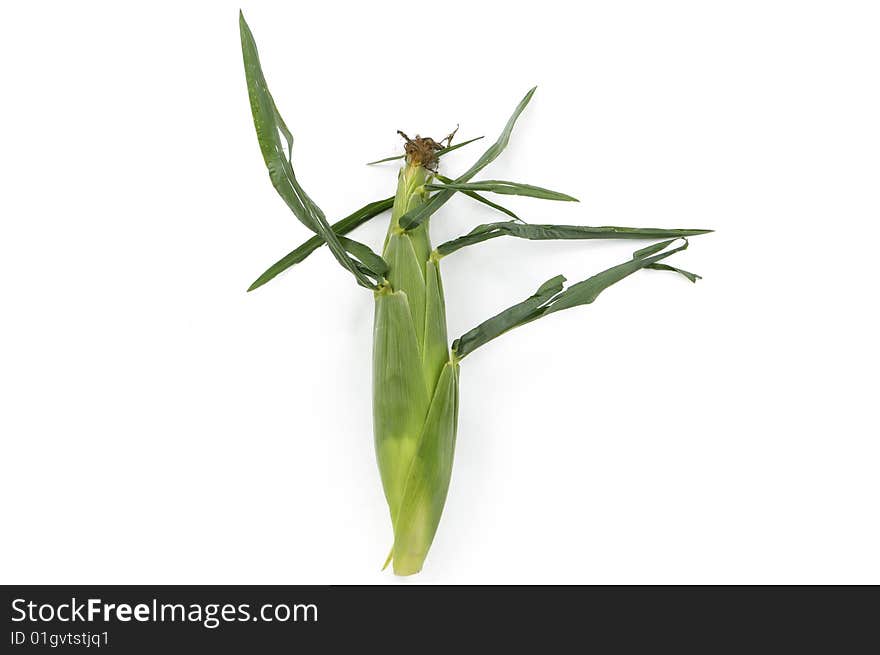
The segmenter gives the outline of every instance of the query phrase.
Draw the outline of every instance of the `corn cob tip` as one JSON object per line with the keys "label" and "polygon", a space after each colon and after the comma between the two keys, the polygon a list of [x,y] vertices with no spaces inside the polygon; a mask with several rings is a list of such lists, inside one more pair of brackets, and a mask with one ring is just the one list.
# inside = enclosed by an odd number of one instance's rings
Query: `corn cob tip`
{"label": "corn cob tip", "polygon": [[429,137],[422,137],[417,134],[415,138],[412,139],[399,129],[397,132],[405,141],[404,149],[407,163],[416,166],[421,166],[430,171],[436,172],[437,167],[439,160],[438,152],[451,145],[452,140],[458,129],[457,125],[455,130],[439,142]]}

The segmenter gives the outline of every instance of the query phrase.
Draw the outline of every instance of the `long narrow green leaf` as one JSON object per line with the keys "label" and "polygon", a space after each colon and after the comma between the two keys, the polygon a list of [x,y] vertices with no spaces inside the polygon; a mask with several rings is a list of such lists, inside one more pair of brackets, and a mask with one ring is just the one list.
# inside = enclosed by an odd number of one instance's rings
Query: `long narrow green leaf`
{"label": "long narrow green leaf", "polygon": [[405,155],[398,155],[394,156],[387,157],[382,159],[369,162],[365,165],[374,165],[388,162],[393,161],[405,159]]}
{"label": "long narrow green leaf", "polygon": [[442,157],[444,155],[475,142],[484,138],[482,134],[481,136],[477,137],[452,145],[442,148],[436,152],[438,157]]}
{"label": "long narrow green leaf", "polygon": [[602,272],[562,290],[562,275],[548,281],[532,296],[492,317],[453,342],[452,349],[456,357],[461,359],[477,348],[508,331],[559,310],[592,303],[603,290],[641,269],[653,267],[661,260],[687,248],[688,243],[685,238],[682,245],[668,249],[677,239],[671,239],[637,252],[632,259]]}
{"label": "long narrow green leaf", "polygon": [[711,230],[697,229],[679,229],[637,228],[606,226],[597,227],[564,225],[534,224],[525,224],[509,221],[479,225],[467,234],[444,243],[437,247],[438,254],[445,256],[464,247],[502,236],[508,236],[532,240],[573,240],[596,239],[649,239],[694,236],[711,232]]}
{"label": "long narrow green leaf", "polygon": [[[456,150],[467,145],[483,138],[483,136],[479,136],[452,146],[449,146],[436,151],[437,156],[440,157],[448,153]],[[393,161],[405,159],[405,155],[397,155],[366,163],[369,165],[373,165]]]}
{"label": "long narrow green leaf", "polygon": [[[257,48],[252,34],[242,14],[240,12],[240,30],[243,58],[250,104],[259,145],[273,185],[279,194],[297,218],[312,231],[321,236],[341,265],[352,273],[360,285],[372,289],[376,286],[358,267],[355,261],[350,258],[336,236],[319,207],[315,204],[298,183],[291,164],[292,136],[280,115],[269,90],[261,68]],[[288,146],[287,157],[284,156],[284,150],[279,133],[283,134]]]}
{"label": "long narrow green leaf", "polygon": [[[496,142],[486,150],[473,166],[453,181],[457,183],[467,182],[475,175],[497,158],[507,145],[515,123],[533,96],[536,87],[532,87],[516,107]],[[399,225],[406,230],[411,230],[419,225],[447,202],[454,192],[450,190],[444,190],[433,194],[429,201],[410,211],[399,219]]]}
{"label": "long narrow green leaf", "polygon": [[401,160],[405,158],[405,153],[404,155],[400,155],[387,157],[379,160],[372,161],[367,163],[368,166],[373,165],[384,163],[392,161]]}
{"label": "long narrow green leaf", "polygon": [[[501,212],[522,223],[522,219],[512,211],[472,191],[463,191],[464,195]],[[454,180],[439,174],[435,174],[435,177],[440,180],[445,184],[452,183]]]}
{"label": "long narrow green leaf", "polygon": [[485,321],[452,343],[452,349],[457,357],[461,359],[477,348],[506,332],[530,320],[555,296],[563,290],[563,283],[567,280],[564,276],[558,275],[543,283],[534,294],[525,300],[510,307]]}
{"label": "long narrow green leaf", "polygon": [[675,239],[673,238],[662,242],[649,245],[634,252],[632,259],[635,260],[642,259],[660,252],[670,245]]}
{"label": "long narrow green leaf", "polygon": [[579,202],[576,198],[565,194],[540,187],[514,182],[494,180],[466,183],[426,184],[425,189],[441,191],[446,190],[470,192],[480,191],[511,195],[523,196],[556,201],[568,201]]}
{"label": "long narrow green leaf", "polygon": [[384,276],[379,274],[372,270],[372,269],[356,259],[351,259],[359,272],[372,281],[372,285],[371,288],[378,289],[384,278]]}
{"label": "long narrow green leaf", "polygon": [[687,248],[689,243],[684,238],[681,246],[666,250],[678,239],[671,239],[637,252],[632,260],[608,269],[581,282],[572,285],[557,297],[553,301],[541,314],[545,315],[568,308],[592,303],[603,290],[636,272]]}
{"label": "long narrow green leaf", "polygon": [[661,263],[656,263],[646,267],[647,269],[668,271],[675,272],[683,276],[693,283],[702,278],[700,275],[689,272],[685,270]]}
{"label": "long narrow green leaf", "polygon": [[371,277],[381,280],[387,275],[389,269],[388,265],[383,258],[371,250],[369,247],[362,243],[344,236],[337,235],[337,237],[347,252],[352,255],[372,273]]}
{"label": "long narrow green leaf", "polygon": [[[315,235],[303,243],[271,266],[253,282],[247,290],[249,292],[265,284],[287,269],[301,262],[325,243],[322,237]],[[333,232],[339,235],[344,235],[371,219],[392,207],[394,198],[389,198],[368,204],[345,218],[332,225]]]}

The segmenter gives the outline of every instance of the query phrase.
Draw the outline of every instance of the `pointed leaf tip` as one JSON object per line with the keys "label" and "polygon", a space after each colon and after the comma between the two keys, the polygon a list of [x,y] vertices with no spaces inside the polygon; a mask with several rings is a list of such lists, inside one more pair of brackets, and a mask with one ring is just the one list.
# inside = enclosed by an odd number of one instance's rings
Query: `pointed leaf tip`
{"label": "pointed leaf tip", "polygon": [[477,348],[510,330],[560,310],[590,304],[606,289],[641,269],[648,268],[678,272],[693,281],[699,276],[658,262],[688,247],[687,239],[681,238],[682,244],[672,248],[668,247],[679,239],[668,240],[637,251],[631,260],[610,268],[580,282],[574,284],[563,290],[563,276],[558,276],[544,283],[532,296],[492,317],[453,342],[453,351],[460,360]]}

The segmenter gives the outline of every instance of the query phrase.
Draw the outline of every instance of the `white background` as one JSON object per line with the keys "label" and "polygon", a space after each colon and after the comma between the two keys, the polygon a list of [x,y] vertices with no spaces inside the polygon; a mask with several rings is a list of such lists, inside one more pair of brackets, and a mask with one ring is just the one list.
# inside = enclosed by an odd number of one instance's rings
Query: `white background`
{"label": "white background", "polygon": [[[464,360],[457,463],[443,520],[420,583],[880,583],[877,267],[880,215],[880,19],[872,2],[449,3],[244,3],[271,89],[296,138],[294,162],[304,186],[332,219],[394,192],[396,167],[362,165],[400,150],[396,129],[441,137],[460,122],[459,138],[490,137],[443,160],[446,172],[462,172],[495,137],[528,87],[540,85],[503,156],[481,176],[550,186],[581,198],[581,204],[502,198],[531,222],[715,228],[670,262],[705,275],[697,286],[669,273],[643,271],[606,292],[597,302],[510,333]],[[17,3],[3,10],[0,172],[0,355],[0,581],[7,583],[398,583],[380,569],[392,537],[372,450],[370,383],[372,299],[324,250],[251,295],[244,290],[262,270],[309,236],[274,193],[262,164],[247,104],[235,3],[214,2]],[[449,256],[444,268],[451,338],[523,297],[557,272],[575,281],[626,259],[640,242],[540,243],[499,239]],[[497,216],[466,198],[454,198],[432,221],[435,244]],[[388,215],[354,233],[378,250]]]}

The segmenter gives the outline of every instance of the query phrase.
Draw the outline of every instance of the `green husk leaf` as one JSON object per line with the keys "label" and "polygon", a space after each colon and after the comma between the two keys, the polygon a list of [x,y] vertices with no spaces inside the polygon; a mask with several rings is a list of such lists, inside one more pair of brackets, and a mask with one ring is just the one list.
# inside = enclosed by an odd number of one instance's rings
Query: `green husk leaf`
{"label": "green husk leaf", "polygon": [[[508,144],[512,131],[517,120],[533,96],[536,87],[533,87],[523,98],[517,106],[495,143],[487,149],[474,165],[463,174],[454,180],[455,184],[467,182],[475,175],[497,158]],[[410,230],[422,223],[447,202],[454,192],[450,190],[442,190],[432,196],[428,202],[402,216],[399,221],[400,227],[406,230]]]}
{"label": "green husk leaf", "polygon": [[[436,151],[438,157],[458,149],[485,137],[479,136],[452,146],[449,146]],[[397,155],[366,163],[369,165],[373,165],[393,161],[405,159],[405,155]]]}
{"label": "green husk leaf", "polygon": [[480,191],[497,193],[507,195],[516,195],[548,200],[580,202],[575,198],[569,195],[532,185],[500,180],[488,180],[479,182],[462,183],[452,182],[445,184],[425,184],[426,189],[441,191],[445,190],[458,191],[468,191],[475,192]]}
{"label": "green husk leaf", "polygon": [[392,292],[384,286],[375,296],[375,311],[373,361],[373,417],[376,452],[383,486],[393,522],[399,508],[413,456],[417,452],[419,439],[430,404],[430,397],[425,386],[421,366],[421,354],[406,293],[400,291]]}
{"label": "green husk leaf", "polygon": [[646,239],[694,236],[711,232],[711,230],[693,229],[630,228],[626,227],[603,226],[599,227],[543,224],[526,224],[509,221],[479,225],[467,234],[444,243],[437,247],[438,253],[443,256],[447,255],[466,246],[503,236],[509,236],[531,240],[574,240],[597,239]]}
{"label": "green husk leaf", "polygon": [[394,290],[406,293],[418,344],[421,352],[424,341],[426,301],[425,295],[426,287],[424,275],[424,261],[419,261],[411,236],[406,233],[395,233],[390,235],[384,253],[390,268],[388,275],[388,280]]}
{"label": "green husk leaf", "polygon": [[[280,115],[269,90],[260,63],[257,48],[252,34],[241,12],[240,14],[240,32],[243,58],[250,104],[259,144],[273,186],[297,218],[312,231],[322,237],[339,263],[353,274],[360,285],[373,290],[376,286],[347,254],[320,209],[305,192],[297,180],[291,164],[292,135]],[[279,133],[283,135],[288,147],[286,157]]]}
{"label": "green husk leaf", "polygon": [[[306,241],[272,265],[251,284],[247,291],[249,292],[260,287],[287,269],[301,262],[325,243],[322,237],[315,235]],[[394,198],[390,198],[370,203],[332,225],[333,232],[339,235],[344,235],[371,219],[392,207]]]}
{"label": "green husk leaf", "polygon": [[444,365],[449,359],[449,347],[445,306],[445,300],[438,262],[435,258],[429,258],[425,265],[425,276],[426,280],[425,291],[426,300],[425,325],[422,353],[422,367],[428,392],[432,393]]}
{"label": "green husk leaf", "polygon": [[[525,222],[512,211],[472,191],[463,191],[462,194],[501,212],[520,222]],[[453,179],[435,173],[435,177],[440,180],[445,184],[453,183]]]}
{"label": "green husk leaf", "polygon": [[[503,333],[554,312],[573,307],[592,303],[604,290],[639,270],[651,267],[661,260],[687,248],[689,244],[685,238],[682,245],[666,250],[678,239],[671,239],[637,251],[632,259],[575,284],[561,292],[561,276],[554,278],[546,283],[532,296],[482,323],[455,341],[452,347],[455,356],[460,359]],[[554,293],[542,293],[543,289]]]}
{"label": "green husk leaf", "polygon": [[421,569],[439,524],[446,498],[451,477],[456,439],[459,398],[458,364],[453,362],[447,362],[442,369],[418,443],[418,448],[412,460],[399,509],[394,521],[393,571],[398,575],[409,575],[417,573]]}

